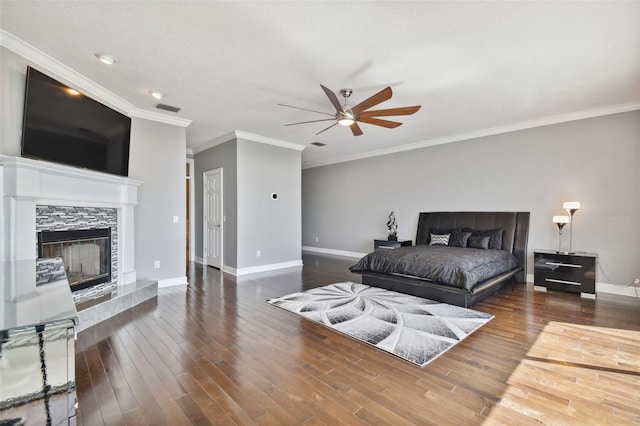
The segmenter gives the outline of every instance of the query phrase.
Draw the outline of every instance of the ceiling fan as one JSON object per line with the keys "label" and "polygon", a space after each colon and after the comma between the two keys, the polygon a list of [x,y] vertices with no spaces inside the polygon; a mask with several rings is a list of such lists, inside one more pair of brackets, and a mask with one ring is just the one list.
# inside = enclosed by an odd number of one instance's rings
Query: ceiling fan
{"label": "ceiling fan", "polygon": [[392,94],[391,88],[387,87],[353,107],[347,107],[347,100],[352,93],[352,89],[341,89],[340,93],[344,98],[344,105],[341,105],[336,93],[324,86],[320,85],[323,90],[336,110],[334,114],[318,111],[282,104],[277,105],[328,115],[332,118],[285,124],[285,126],[289,126],[327,121],[336,121],[335,123],[315,134],[317,135],[322,133],[338,124],[350,127],[354,136],[361,136],[363,133],[358,123],[365,123],[390,128],[399,127],[402,123],[379,118],[377,117],[387,116],[411,115],[419,110],[422,106],[415,106],[373,110],[369,109],[391,98]]}

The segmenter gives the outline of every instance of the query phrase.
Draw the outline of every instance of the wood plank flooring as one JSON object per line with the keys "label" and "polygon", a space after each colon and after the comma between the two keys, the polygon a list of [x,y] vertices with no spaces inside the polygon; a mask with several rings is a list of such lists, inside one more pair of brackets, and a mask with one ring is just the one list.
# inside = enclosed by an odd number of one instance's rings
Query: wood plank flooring
{"label": "wood plank flooring", "polygon": [[445,424],[640,424],[640,303],[639,299],[600,295],[595,301],[563,292],[536,293],[522,285],[513,285],[473,307],[495,315],[494,319],[426,367],[420,368],[266,303],[266,299],[341,281],[360,281],[347,269],[354,261],[330,256],[304,254],[305,267],[236,278],[192,263],[188,271],[190,286],[160,289],[158,297],[78,334],[76,372],[79,404],[78,425],[158,424],[285,425]]}

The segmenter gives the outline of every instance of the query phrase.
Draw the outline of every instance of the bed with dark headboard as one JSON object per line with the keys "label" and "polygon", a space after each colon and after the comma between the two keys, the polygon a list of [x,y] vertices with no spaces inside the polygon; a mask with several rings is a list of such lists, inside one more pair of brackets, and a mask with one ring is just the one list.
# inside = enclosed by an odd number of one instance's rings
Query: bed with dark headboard
{"label": "bed with dark headboard", "polygon": [[[419,215],[415,247],[406,247],[387,251],[395,253],[371,253],[351,268],[352,272],[360,274],[364,284],[451,304],[468,307],[498,291],[511,282],[525,283],[528,233],[530,212],[424,212]],[[452,265],[468,254],[493,255],[508,256],[510,263],[494,275],[489,272],[482,276],[481,281],[455,285],[422,278],[410,268],[412,260],[419,250],[446,250]],[[492,233],[493,243],[501,247],[491,247],[496,250],[483,250],[475,248],[467,248],[466,241],[457,247],[435,248],[430,247],[430,238],[437,230],[451,230],[455,233],[464,231],[476,237],[474,243],[488,243],[482,238],[485,231],[502,229],[500,242],[499,234]],[[410,273],[397,270],[393,273],[381,272],[376,268],[370,268],[371,262],[367,263],[371,256],[386,256],[382,263],[392,257],[404,256],[401,261],[411,269]],[[437,252],[434,257],[439,257]]]}

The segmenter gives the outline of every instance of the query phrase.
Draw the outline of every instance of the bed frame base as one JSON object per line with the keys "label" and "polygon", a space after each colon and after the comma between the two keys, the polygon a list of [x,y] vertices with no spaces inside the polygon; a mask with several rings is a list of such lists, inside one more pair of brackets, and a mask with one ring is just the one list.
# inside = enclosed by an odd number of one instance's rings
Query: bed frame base
{"label": "bed frame base", "polygon": [[449,286],[431,282],[425,285],[425,281],[370,272],[359,272],[362,277],[362,283],[368,285],[415,296],[440,302],[465,307],[470,307],[503,288],[510,283],[514,281],[513,278],[519,270],[514,270],[476,285],[471,292],[463,289],[455,288]]}

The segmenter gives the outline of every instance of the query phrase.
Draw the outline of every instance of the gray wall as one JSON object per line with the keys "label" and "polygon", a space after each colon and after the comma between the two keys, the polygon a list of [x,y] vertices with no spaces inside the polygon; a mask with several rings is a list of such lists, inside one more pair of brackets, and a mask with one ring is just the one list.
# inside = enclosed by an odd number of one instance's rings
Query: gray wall
{"label": "gray wall", "polygon": [[[238,268],[301,260],[301,151],[240,139],[238,143]],[[274,192],[279,195],[275,201],[270,197]],[[261,250],[261,257],[256,256],[256,250]]]}
{"label": "gray wall", "polygon": [[203,173],[219,168],[223,168],[223,213],[226,219],[224,223],[223,261],[225,265],[236,268],[237,262],[237,144],[235,139],[197,153],[194,157],[194,191],[195,249],[196,257],[203,258]]}
{"label": "gray wall", "polygon": [[[581,201],[582,208],[574,216],[573,249],[599,253],[598,282],[626,285],[640,275],[640,166],[640,111],[625,113],[553,125],[349,162],[303,170],[302,179],[303,246],[308,246],[355,252],[372,251],[373,237],[386,237],[386,220],[390,211],[395,211],[399,225],[398,237],[415,240],[418,213],[422,211],[531,211],[531,224],[529,242],[529,273],[532,273],[532,251],[538,248],[557,249],[558,232],[551,220],[553,215],[563,214],[562,201]],[[568,245],[568,231],[562,241]]]}
{"label": "gray wall", "polygon": [[[144,181],[138,192],[138,205],[135,209],[135,264],[138,277],[155,280],[182,277],[186,276],[185,270],[186,254],[186,193],[185,188],[186,128],[135,118],[132,120],[129,177]],[[160,260],[160,268],[155,270],[154,265],[155,260]],[[179,223],[173,223],[173,216],[178,216]]]}
{"label": "gray wall", "polygon": [[[236,269],[301,260],[301,152],[272,145],[241,139],[234,139],[195,154],[195,210],[196,256],[202,258],[203,198],[203,172],[223,167],[223,200],[226,219],[224,226],[224,265]],[[278,200],[271,200],[272,192],[278,192]],[[262,252],[260,258],[255,254],[258,249]]]}
{"label": "gray wall", "polygon": [[[135,266],[138,278],[161,279],[171,279],[185,276],[186,237],[184,229],[185,213],[185,179],[186,129],[161,123],[138,119],[133,119],[132,124],[129,177],[145,181],[139,189],[138,205],[135,209]],[[19,157],[22,123],[26,66],[29,65],[63,82],[61,78],[33,64],[3,47],[0,47],[0,124],[0,154],[15,156]],[[161,269],[153,269],[153,260],[161,260]],[[179,216],[180,224],[172,224],[175,215]]]}

